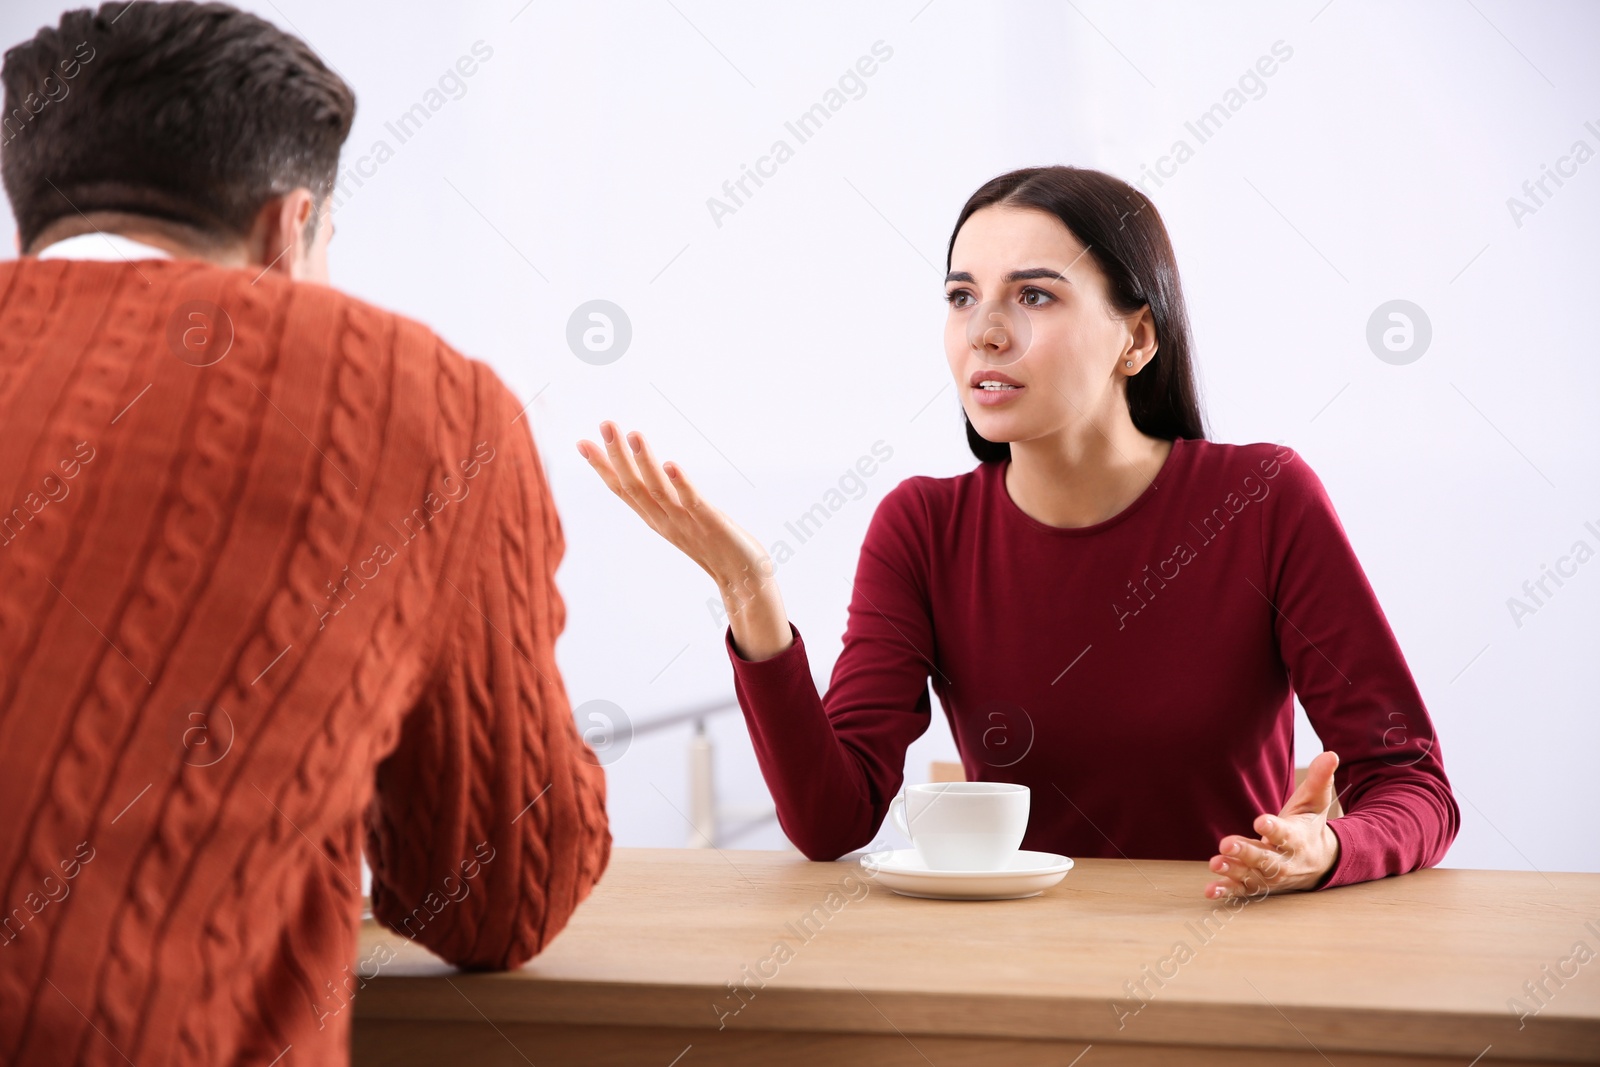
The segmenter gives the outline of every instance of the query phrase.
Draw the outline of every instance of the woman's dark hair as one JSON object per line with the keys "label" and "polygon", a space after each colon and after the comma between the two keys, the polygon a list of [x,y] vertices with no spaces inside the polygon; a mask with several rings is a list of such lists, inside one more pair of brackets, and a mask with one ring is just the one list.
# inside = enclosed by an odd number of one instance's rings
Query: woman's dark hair
{"label": "woman's dark hair", "polygon": [[[994,205],[1037,209],[1055,216],[1079,239],[1107,277],[1110,303],[1120,312],[1130,314],[1149,304],[1159,345],[1151,361],[1127,382],[1126,396],[1133,425],[1143,433],[1166,440],[1206,438],[1191,361],[1191,335],[1173,250],[1166,230],[1152,202],[1138,189],[1104,172],[1069,166],[1018,169],[989,180],[968,199],[956,222],[947,251],[947,271],[957,234],[973,212]],[[1010,458],[1009,443],[989,441],[978,434],[963,412],[969,446],[980,462],[999,462]]]}
{"label": "woman's dark hair", "polygon": [[341,146],[350,130],[355,110],[354,93],[306,44],[264,20],[223,3],[137,1],[66,12],[58,24],[7,50],[3,65],[4,109],[0,117],[0,168],[25,252],[53,220],[98,211],[119,211],[160,218],[221,238],[247,235],[262,204],[297,187],[308,187],[320,207],[334,185]]}

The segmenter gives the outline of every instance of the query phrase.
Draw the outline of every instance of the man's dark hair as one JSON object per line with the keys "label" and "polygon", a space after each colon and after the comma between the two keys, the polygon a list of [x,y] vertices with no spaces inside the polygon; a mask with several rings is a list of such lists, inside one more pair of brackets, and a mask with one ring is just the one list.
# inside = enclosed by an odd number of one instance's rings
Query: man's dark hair
{"label": "man's dark hair", "polygon": [[53,220],[99,211],[126,212],[180,223],[222,240],[246,236],[263,204],[298,187],[309,188],[320,207],[336,181],[339,151],[352,126],[355,94],[305,43],[257,17],[225,4],[137,0],[66,12],[59,24],[6,51],[3,70],[4,114],[0,116],[0,169],[25,251]]}

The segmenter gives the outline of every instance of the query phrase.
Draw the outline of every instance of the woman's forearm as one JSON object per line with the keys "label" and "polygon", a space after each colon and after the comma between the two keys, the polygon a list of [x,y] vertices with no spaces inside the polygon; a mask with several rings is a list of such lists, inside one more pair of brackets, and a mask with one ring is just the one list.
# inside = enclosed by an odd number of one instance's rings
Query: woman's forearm
{"label": "woman's forearm", "polygon": [[[851,729],[848,744],[837,732],[812,677],[803,637],[791,627],[791,646],[782,654],[752,663],[735,644],[731,624],[726,643],[733,666],[735,694],[743,711],[759,767],[772,796],[780,827],[797,849],[810,860],[829,862],[869,843],[884,815],[871,798],[893,796],[903,759],[880,755],[874,734],[888,726],[897,735],[895,715],[871,716]],[[897,739],[889,740],[891,748],[903,747]]]}
{"label": "woman's forearm", "polygon": [[758,573],[748,567],[738,575],[727,578],[718,577],[718,582],[736,649],[740,656],[752,662],[768,659],[781,653],[793,644],[791,628],[777,583],[771,575],[772,563],[763,560],[765,573]]}

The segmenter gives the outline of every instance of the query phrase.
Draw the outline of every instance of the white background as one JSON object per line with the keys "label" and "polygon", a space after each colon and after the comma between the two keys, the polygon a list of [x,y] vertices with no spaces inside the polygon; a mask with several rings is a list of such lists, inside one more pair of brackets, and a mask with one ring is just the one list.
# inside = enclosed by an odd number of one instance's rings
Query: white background
{"label": "white background", "polygon": [[[1205,410],[1214,440],[1288,442],[1326,483],[1435,719],[1464,820],[1448,866],[1600,871],[1595,811],[1600,735],[1600,560],[1589,561],[1518,627],[1506,601],[1600,526],[1600,381],[1594,339],[1600,161],[1590,160],[1517,226],[1506,202],[1583,140],[1600,151],[1600,7],[1582,3],[1437,2],[1190,5],[1178,3],[973,4],[946,0],[775,6],[680,0],[609,4],[391,2],[378,5],[283,0],[245,5],[309,41],[356,89],[360,107],[345,167],[385,139],[396,151],[336,212],[335,284],[429,324],[462,351],[489,361],[527,401],[570,543],[558,580],[571,614],[558,652],[574,705],[609,699],[637,722],[732,693],[710,581],[611,499],[573,448],[605,416],[642,430],[738,520],[769,544],[880,439],[894,455],[779,574],[823,685],[837,653],[856,552],[876,501],[904,477],[971,469],[942,354],[940,264],[956,211],[983,180],[1021,165],[1075,162],[1135,181],[1182,137],[1197,149],[1169,180],[1146,184],[1174,239],[1195,331]],[[618,845],[681,845],[686,837],[686,727],[638,739],[608,766],[613,827]],[[622,359],[600,367],[577,360],[564,339],[569,314],[595,297],[625,308],[634,337]],[[1431,348],[1404,367],[1379,361],[1365,342],[1368,316],[1396,297],[1416,302],[1432,322]],[[756,809],[768,802],[738,711],[713,719],[720,795],[730,807]],[[800,146],[785,129],[880,40],[894,53],[814,138]],[[386,130],[480,40],[494,52],[404,145]],[[1204,145],[1185,130],[1281,40],[1293,53]],[[718,227],[705,202],[782,136],[796,155]],[[0,12],[0,42],[16,43],[59,14],[58,4],[12,0]],[[928,760],[956,755],[938,713],[908,757],[908,780],[926,780]],[[771,822],[728,842],[737,847],[783,847]],[[1300,715],[1298,763],[1321,747]]]}

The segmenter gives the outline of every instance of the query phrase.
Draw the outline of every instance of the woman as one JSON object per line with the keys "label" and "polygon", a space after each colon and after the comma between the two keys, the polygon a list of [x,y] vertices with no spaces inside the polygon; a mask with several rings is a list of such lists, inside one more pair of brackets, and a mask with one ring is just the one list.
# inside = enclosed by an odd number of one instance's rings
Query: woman
{"label": "woman", "polygon": [[[979,467],[955,478],[909,477],[880,502],[862,546],[843,645],[825,697],[818,698],[799,631],[788,620],[761,543],[701,498],[679,467],[658,462],[644,438],[602,423],[603,448],[584,440],[577,447],[613,492],[717,581],[727,607],[736,690],[784,831],[808,858],[833,859],[870,841],[902,781],[905,751],[930,723],[929,677],[951,724],[968,778],[1027,784],[1033,805],[1024,848],[1080,856],[1210,860],[1209,898],[1331,887],[1434,865],[1452,842],[1460,821],[1426,708],[1318,476],[1290,449],[1269,444],[1231,445],[1206,441],[1190,363],[1188,326],[1171,243],[1153,204],[1133,187],[1097,171],[1056,166],[1015,171],[987,182],[961,210],[948,249],[946,353]],[[1293,793],[1293,687],[1325,746]]]}

